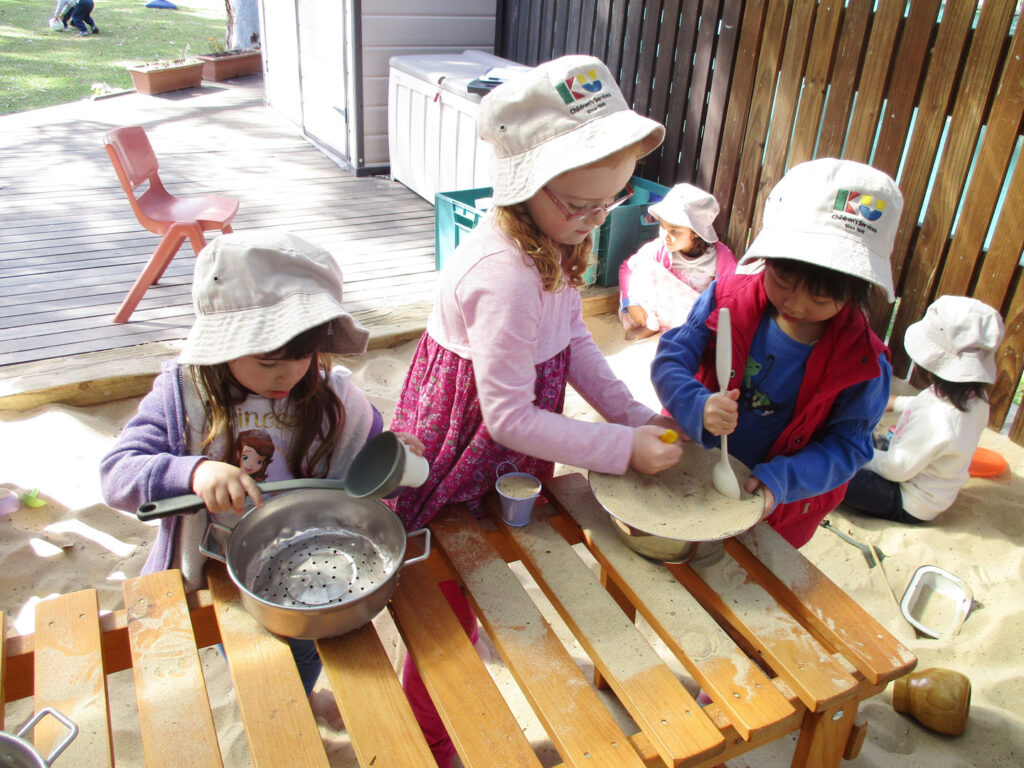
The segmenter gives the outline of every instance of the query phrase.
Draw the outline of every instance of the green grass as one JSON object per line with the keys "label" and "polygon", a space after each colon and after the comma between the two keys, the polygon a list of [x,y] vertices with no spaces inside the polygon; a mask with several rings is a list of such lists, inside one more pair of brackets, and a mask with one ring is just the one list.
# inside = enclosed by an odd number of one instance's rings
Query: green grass
{"label": "green grass", "polygon": [[0,4],[0,115],[64,103],[90,97],[95,86],[98,92],[133,88],[127,65],[181,57],[188,52],[195,54],[211,52],[215,43],[223,44],[226,32],[226,13],[223,0],[174,0],[179,10],[145,8],[146,0],[99,0],[92,15],[101,34],[78,38],[76,30],[50,30],[47,24],[54,7],[53,0],[3,0]]}

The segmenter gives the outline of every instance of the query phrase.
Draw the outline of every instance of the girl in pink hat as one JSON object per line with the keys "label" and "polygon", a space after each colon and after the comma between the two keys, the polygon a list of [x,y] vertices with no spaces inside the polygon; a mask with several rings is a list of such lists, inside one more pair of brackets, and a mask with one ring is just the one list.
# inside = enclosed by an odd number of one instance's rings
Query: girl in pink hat
{"label": "girl in pink hat", "polygon": [[682,183],[672,188],[662,201],[650,206],[648,215],[660,224],[659,237],[643,246],[620,266],[619,275],[621,317],[627,341],[636,341],[682,324],[700,293],[715,279],[735,272],[737,260],[732,251],[718,239],[713,224],[719,212],[719,206],[714,196],[690,184]]}

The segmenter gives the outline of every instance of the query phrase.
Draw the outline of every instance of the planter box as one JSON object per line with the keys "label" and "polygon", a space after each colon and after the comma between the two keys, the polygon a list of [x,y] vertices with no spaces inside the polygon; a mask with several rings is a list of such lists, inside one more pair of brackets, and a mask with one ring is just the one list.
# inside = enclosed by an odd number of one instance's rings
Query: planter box
{"label": "planter box", "polygon": [[216,54],[205,54],[196,56],[203,63],[202,78],[206,80],[221,81],[237,77],[262,73],[262,63],[261,52],[258,48],[248,50],[232,51]]}
{"label": "planter box", "polygon": [[202,79],[203,63],[198,61],[193,63],[172,64],[167,66],[155,67],[148,65],[128,68],[137,92],[148,95],[200,86]]}

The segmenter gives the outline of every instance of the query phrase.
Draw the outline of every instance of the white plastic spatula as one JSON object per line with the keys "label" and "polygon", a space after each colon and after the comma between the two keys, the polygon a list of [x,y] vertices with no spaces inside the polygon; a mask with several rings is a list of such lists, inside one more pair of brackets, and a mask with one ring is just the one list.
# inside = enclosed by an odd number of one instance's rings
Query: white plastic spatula
{"label": "white plastic spatula", "polygon": [[[716,351],[716,372],[721,392],[727,392],[730,375],[732,359],[731,346],[731,322],[728,308],[721,308],[719,312]],[[735,499],[741,499],[741,492],[738,480],[729,462],[727,443],[727,436],[723,434],[721,438],[721,451],[720,458],[713,468],[712,478],[715,489],[724,496]]]}

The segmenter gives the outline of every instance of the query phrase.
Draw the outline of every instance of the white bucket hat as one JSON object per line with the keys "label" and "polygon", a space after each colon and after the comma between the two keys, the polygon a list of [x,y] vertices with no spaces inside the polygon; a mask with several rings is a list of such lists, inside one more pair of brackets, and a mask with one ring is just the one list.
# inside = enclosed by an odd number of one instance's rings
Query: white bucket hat
{"label": "white bucket hat", "polygon": [[720,210],[719,204],[713,195],[691,184],[683,183],[672,187],[663,199],[649,207],[649,212],[666,223],[675,226],[688,227],[707,243],[714,243],[719,240],[713,225]]}
{"label": "white bucket hat", "polygon": [[546,62],[503,83],[481,99],[477,122],[479,137],[494,146],[493,183],[493,201],[495,205],[507,206],[528,200],[552,179],[568,171],[590,164],[635,143],[641,142],[640,157],[660,146],[665,134],[664,126],[631,110],[608,69],[599,59],[590,56],[572,55]]}
{"label": "white bucket hat", "polygon": [[215,365],[245,356],[276,351],[302,332],[331,321],[326,352],[342,354],[363,352],[370,334],[342,306],[343,280],[340,268],[328,252],[291,233],[276,231],[248,231],[221,235],[201,250],[196,262],[192,293],[196,319],[178,357],[182,364]]}
{"label": "white bucket hat", "polygon": [[907,328],[904,339],[904,348],[915,364],[949,382],[971,382],[994,383],[996,376],[995,353],[1003,337],[1004,327],[1003,319],[995,309],[978,300],[968,297],[945,295],[936,299],[928,308],[923,318]]}
{"label": "white bucket hat", "polygon": [[762,229],[741,259],[739,264],[746,264],[755,259],[784,258],[802,261],[861,278],[882,288],[890,302],[895,300],[891,267],[891,256],[903,206],[903,197],[894,181],[886,174],[868,165],[848,160],[824,158],[801,163],[789,170],[771,191],[765,203]]}

